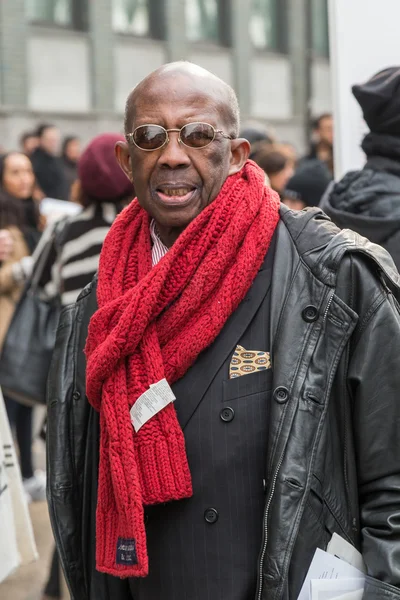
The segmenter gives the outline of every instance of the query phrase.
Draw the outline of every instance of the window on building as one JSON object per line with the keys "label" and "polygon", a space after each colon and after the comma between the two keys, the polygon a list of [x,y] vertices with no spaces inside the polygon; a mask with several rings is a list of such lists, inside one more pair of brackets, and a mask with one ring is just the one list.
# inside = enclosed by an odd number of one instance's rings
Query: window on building
{"label": "window on building", "polygon": [[219,21],[218,0],[186,0],[186,13],[187,35],[188,39],[192,41],[206,40],[207,41],[218,41],[219,35]]}
{"label": "window on building", "polygon": [[26,0],[26,8],[29,21],[39,23],[56,25],[81,29],[85,28],[86,24],[86,5],[84,0]]}
{"label": "window on building", "polygon": [[164,39],[165,35],[165,23],[164,0],[112,0],[112,11],[113,27],[114,31],[121,33],[129,33],[138,36],[159,39]]}
{"label": "window on building", "polygon": [[113,27],[115,31],[131,33],[141,36],[148,36],[150,33],[150,21],[149,8],[147,0],[113,0]]}
{"label": "window on building", "polygon": [[285,0],[252,0],[250,19],[249,25],[250,35],[253,44],[256,48],[283,51],[285,48],[285,31],[284,20],[286,9]]}
{"label": "window on building", "polygon": [[62,25],[72,25],[72,0],[27,0],[27,11],[29,20],[54,23]]}
{"label": "window on building", "polygon": [[312,0],[311,7],[312,5],[312,47],[315,54],[320,56],[327,57],[329,56],[329,38],[328,15],[328,0]]}

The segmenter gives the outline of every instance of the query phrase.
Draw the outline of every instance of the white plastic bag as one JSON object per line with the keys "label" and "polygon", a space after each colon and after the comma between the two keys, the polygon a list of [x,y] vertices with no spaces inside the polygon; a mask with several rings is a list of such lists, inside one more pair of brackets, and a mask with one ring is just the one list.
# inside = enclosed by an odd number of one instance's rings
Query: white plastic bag
{"label": "white plastic bag", "polygon": [[20,566],[32,562],[38,558],[26,497],[23,486],[18,462],[2,394],[0,388],[0,521],[1,525],[0,546],[0,583]]}

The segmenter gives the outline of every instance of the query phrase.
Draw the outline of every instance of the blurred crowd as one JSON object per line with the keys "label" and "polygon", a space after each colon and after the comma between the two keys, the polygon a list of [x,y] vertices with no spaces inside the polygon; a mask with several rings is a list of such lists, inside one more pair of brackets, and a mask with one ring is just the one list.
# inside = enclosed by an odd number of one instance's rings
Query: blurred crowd
{"label": "blurred crowd", "polygon": [[310,149],[306,156],[300,156],[294,146],[290,143],[277,139],[274,134],[265,127],[256,123],[249,123],[241,130],[241,136],[249,140],[251,144],[251,158],[263,169],[269,178],[270,186],[279,194],[281,201],[293,209],[300,210],[308,206],[318,206],[325,191],[333,178],[334,159],[333,154],[334,129],[333,118],[330,113],[325,113],[316,118],[312,125]]}
{"label": "blurred crowd", "polygon": [[[77,177],[77,165],[81,150],[79,137],[73,136],[65,138],[61,146],[61,135],[59,130],[51,124],[40,124],[36,131],[23,133],[20,140],[21,149],[7,152],[0,157],[0,348],[1,348],[24,282],[31,272],[32,256],[45,228],[46,220],[39,209],[42,201],[46,196],[66,200],[70,200],[72,186]],[[45,475],[41,472],[35,471],[32,461],[32,408],[16,402],[6,397],[5,401],[10,422],[16,430],[19,449],[22,476],[28,501],[45,500]]]}
{"label": "blurred crowd", "polygon": [[67,136],[61,141],[61,134],[58,128],[51,124],[40,124],[35,131],[30,131],[23,133],[20,139],[20,151],[30,158],[36,181],[36,197],[45,196],[68,201],[71,197],[71,191],[73,184],[77,178],[77,166],[81,151],[81,143],[79,137],[73,135]]}

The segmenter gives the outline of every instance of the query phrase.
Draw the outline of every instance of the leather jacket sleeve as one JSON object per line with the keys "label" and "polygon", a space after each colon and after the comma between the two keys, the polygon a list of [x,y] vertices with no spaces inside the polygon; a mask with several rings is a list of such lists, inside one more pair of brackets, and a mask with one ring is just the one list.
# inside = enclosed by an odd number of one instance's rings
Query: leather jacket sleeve
{"label": "leather jacket sleeve", "polygon": [[47,387],[48,414],[47,435],[47,493],[50,517],[59,555],[72,600],[131,600],[128,582],[96,571],[94,554],[96,493],[97,487],[91,485],[95,472],[97,481],[97,458],[93,450],[98,447],[98,418],[86,399],[85,390],[85,360],[83,351],[89,320],[96,307],[95,283],[84,288],[76,304],[66,307],[61,313]]}
{"label": "leather jacket sleeve", "polygon": [[[55,539],[71,596],[75,600],[86,600],[87,586],[84,577],[83,559],[81,549],[81,523],[79,515],[82,510],[81,484],[82,472],[77,470],[76,455],[70,428],[74,423],[74,411],[78,410],[78,393],[75,389],[75,362],[74,357],[76,350],[77,320],[79,316],[79,305],[70,305],[62,311],[57,332],[56,344],[50,369],[47,387],[48,412],[47,421],[47,495],[51,522]],[[86,429],[85,423],[80,420],[81,430],[77,432],[80,438]]]}
{"label": "leather jacket sleeve", "polygon": [[399,399],[400,381],[400,316],[397,302],[390,292],[385,291],[374,297],[369,311],[357,328],[358,332],[351,356],[348,373],[353,400],[353,422],[358,478],[361,527],[361,546],[368,573],[364,596],[365,600],[380,599],[400,599],[400,403]]}

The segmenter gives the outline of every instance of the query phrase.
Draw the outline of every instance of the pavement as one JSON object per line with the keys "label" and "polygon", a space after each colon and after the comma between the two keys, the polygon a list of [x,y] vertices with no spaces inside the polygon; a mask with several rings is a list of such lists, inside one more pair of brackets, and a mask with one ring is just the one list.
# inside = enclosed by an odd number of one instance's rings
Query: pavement
{"label": "pavement", "polygon": [[[43,596],[43,590],[48,577],[54,544],[49,518],[47,504],[46,502],[31,503],[29,508],[31,516],[39,558],[36,562],[20,568],[0,584],[0,600],[42,600]],[[33,457],[35,468],[45,470],[45,445],[41,439],[35,439],[33,446]],[[40,428],[44,414],[42,408],[36,410],[35,429],[36,433]],[[69,600],[69,594],[64,591],[62,600]]]}
{"label": "pavement", "polygon": [[49,570],[54,542],[52,536],[47,507],[47,502],[31,503],[30,510],[39,557],[38,561],[20,568],[5,580],[0,586],[0,600],[41,600],[43,595],[43,589],[46,582]]}

